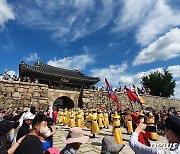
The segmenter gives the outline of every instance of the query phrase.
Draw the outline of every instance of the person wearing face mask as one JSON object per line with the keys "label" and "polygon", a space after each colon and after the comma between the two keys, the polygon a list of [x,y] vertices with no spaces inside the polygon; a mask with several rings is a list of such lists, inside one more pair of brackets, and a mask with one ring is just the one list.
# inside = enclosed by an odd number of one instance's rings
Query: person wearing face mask
{"label": "person wearing face mask", "polygon": [[39,138],[43,147],[44,151],[48,150],[47,149],[52,147],[52,143],[47,139],[50,135],[51,137],[51,132],[49,128],[47,126],[46,131],[46,133],[44,134],[40,134]]}
{"label": "person wearing face mask", "polygon": [[[168,146],[168,148],[164,149],[158,149],[153,146],[154,147],[149,147],[144,145],[138,141],[138,136],[141,132],[145,132],[146,126],[146,124],[142,123],[141,122],[133,133],[129,141],[129,144],[130,146],[136,154],[168,154],[179,154],[180,152],[180,117],[178,116],[170,115],[170,116],[166,118],[165,122],[165,126],[164,131],[166,137],[169,144],[167,144]],[[166,147],[167,147],[166,145],[164,147]]]}
{"label": "person wearing face mask", "polygon": [[34,120],[34,115],[32,113],[28,112],[26,113],[25,114],[23,118],[23,123],[21,127],[19,128],[16,139],[17,140],[23,136],[28,134],[30,131],[30,127],[32,123],[33,118]]}
{"label": "person wearing face mask", "polygon": [[41,135],[45,135],[46,134],[48,129],[47,122],[47,117],[43,114],[37,114],[33,120],[32,125],[32,129],[29,134],[25,136],[25,137],[17,149],[16,148],[15,154],[43,154],[44,152],[43,146],[42,145],[39,139],[40,134]]}

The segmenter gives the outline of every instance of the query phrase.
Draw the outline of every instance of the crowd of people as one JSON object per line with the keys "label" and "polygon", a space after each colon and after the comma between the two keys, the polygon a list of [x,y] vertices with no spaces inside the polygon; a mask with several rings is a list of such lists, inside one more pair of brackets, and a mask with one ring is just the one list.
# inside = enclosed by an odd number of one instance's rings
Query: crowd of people
{"label": "crowd of people", "polygon": [[[179,147],[180,139],[180,111],[175,110],[174,108],[168,109],[164,106],[162,110],[158,112],[151,109],[143,110],[134,112],[128,108],[123,111],[117,111],[97,109],[93,108],[89,109],[71,108],[73,109],[61,109],[52,111],[48,108],[45,110],[41,110],[35,111],[34,107],[27,111],[23,111],[19,109],[14,109],[10,108],[7,110],[0,110],[0,154],[9,154],[13,153],[18,154],[57,154],[76,154],[81,145],[85,143],[89,140],[88,136],[83,135],[83,129],[85,127],[91,131],[93,138],[96,138],[96,134],[99,134],[102,129],[109,129],[112,124],[112,135],[106,136],[102,139],[102,147],[101,154],[118,153],[123,149],[124,145],[122,134],[122,127],[126,128],[128,134],[131,135],[129,142],[130,146],[135,153],[139,154],[166,153],[161,149],[156,149],[150,145],[150,140],[159,140],[159,134],[164,133],[169,143],[174,143],[169,147],[170,153],[180,153],[180,145]],[[57,133],[52,129],[53,123],[54,125],[69,126],[69,132],[67,136],[61,140],[67,145],[62,149],[60,149],[53,147],[53,134]]]}
{"label": "crowd of people", "polygon": [[30,77],[26,76],[22,78],[16,75],[12,75],[12,76],[9,74],[8,73],[6,70],[4,74],[0,74],[0,80],[16,81],[17,81],[21,82],[19,81],[23,82],[36,83],[38,83],[38,79],[33,79],[33,81]]}
{"label": "crowd of people", "polygon": [[[21,82],[36,83],[42,83],[37,79],[31,79],[30,77],[26,76],[25,76],[22,78],[18,76],[15,75],[11,76],[6,70],[4,74],[0,74],[0,80],[17,81]],[[48,88],[56,89],[60,88],[61,89],[67,89],[65,90],[71,89],[75,89],[79,90],[81,89],[80,87],[76,87],[72,85],[70,86],[71,85],[57,84],[58,83],[54,84],[53,82],[49,81],[46,83],[47,82],[43,82],[43,83],[48,85],[50,87]],[[140,88],[137,88],[139,94],[149,95],[151,94],[151,90],[149,88],[145,88],[144,87]],[[93,86],[89,87],[82,87],[85,89],[89,89],[99,91],[103,91],[107,90],[102,86],[103,87],[98,87]],[[126,89],[121,87],[120,85],[120,87],[115,89],[115,91],[122,93],[126,93]],[[129,88],[133,90],[131,91],[134,91],[134,88]]]}

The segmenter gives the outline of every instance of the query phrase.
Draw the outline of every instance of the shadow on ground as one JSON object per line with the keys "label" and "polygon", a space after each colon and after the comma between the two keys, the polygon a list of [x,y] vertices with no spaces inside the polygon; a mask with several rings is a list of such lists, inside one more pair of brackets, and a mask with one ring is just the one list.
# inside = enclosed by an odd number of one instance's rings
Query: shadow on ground
{"label": "shadow on ground", "polygon": [[102,146],[102,144],[98,142],[92,142],[91,145],[98,146]]}

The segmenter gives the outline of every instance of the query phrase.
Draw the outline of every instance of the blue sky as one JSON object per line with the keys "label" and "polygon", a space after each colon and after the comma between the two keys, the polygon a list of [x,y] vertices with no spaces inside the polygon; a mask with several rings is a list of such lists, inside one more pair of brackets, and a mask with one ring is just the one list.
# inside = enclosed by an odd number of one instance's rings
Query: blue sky
{"label": "blue sky", "polygon": [[97,86],[105,85],[104,80],[106,76],[113,87],[119,87],[119,82],[122,86],[126,83],[127,86],[134,84],[140,87],[140,79],[143,75],[147,75],[151,72],[157,70],[161,71],[165,68],[172,73],[176,82],[175,94],[174,98],[180,99],[180,0],[87,0],[27,0],[22,2],[22,0],[0,0],[0,71],[2,74],[7,67],[10,74],[18,74],[18,65],[22,60],[29,64],[33,64],[38,60],[54,66],[70,69],[79,69],[87,75],[100,77],[101,79]]}

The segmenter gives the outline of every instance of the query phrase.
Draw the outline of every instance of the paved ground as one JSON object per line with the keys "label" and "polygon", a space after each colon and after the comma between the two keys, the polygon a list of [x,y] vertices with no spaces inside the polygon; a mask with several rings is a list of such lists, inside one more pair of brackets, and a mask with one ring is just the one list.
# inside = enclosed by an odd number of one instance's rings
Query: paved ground
{"label": "paved ground", "polygon": [[[112,136],[112,129],[111,127],[108,129],[104,129],[100,131],[100,134],[96,135],[96,138],[91,138],[92,135],[91,134],[90,130],[86,128],[82,129],[84,130],[84,134],[90,137],[88,143],[81,145],[80,150],[79,148],[79,153],[84,154],[99,154],[101,150],[101,148],[102,138],[107,135]],[[57,131],[55,135],[54,136],[54,146],[60,149],[61,149],[66,146],[65,145],[62,141],[62,137],[67,135],[69,128],[67,126],[63,126],[55,125],[54,128]],[[123,139],[125,146],[121,152],[119,153],[126,154],[132,154],[134,153],[131,149],[128,144],[128,141],[130,137],[130,135],[126,134],[126,131],[123,127],[122,129],[123,135]],[[165,137],[161,136],[160,135],[160,139],[157,141],[151,141],[151,143],[166,143],[166,141]]]}

